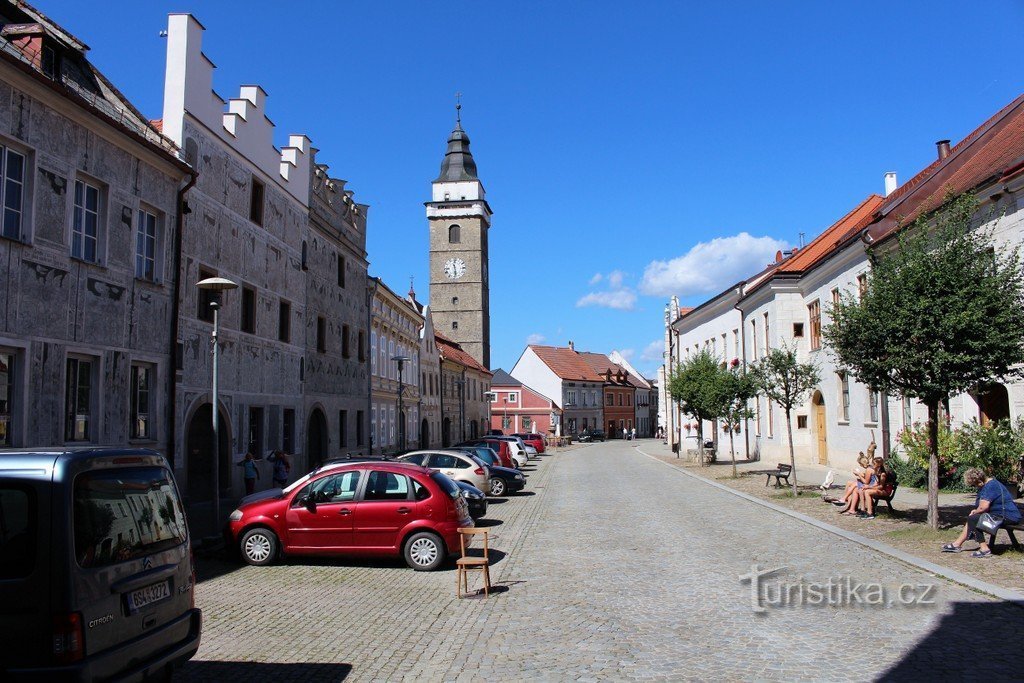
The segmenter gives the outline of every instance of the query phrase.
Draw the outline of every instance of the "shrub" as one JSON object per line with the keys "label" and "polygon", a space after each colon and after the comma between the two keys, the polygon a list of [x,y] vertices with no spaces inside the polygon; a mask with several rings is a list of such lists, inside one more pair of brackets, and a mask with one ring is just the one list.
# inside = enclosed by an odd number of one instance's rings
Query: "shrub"
{"label": "shrub", "polygon": [[[978,467],[990,475],[1005,482],[1021,480],[1021,455],[1024,451],[1024,420],[1019,420],[1014,426],[1008,419],[982,426],[973,420],[954,432],[945,424],[940,424],[938,434],[939,483],[943,490],[957,492],[974,492],[963,483],[963,475],[970,467]],[[888,461],[901,485],[923,487],[927,484],[928,450],[927,425],[918,423],[914,427],[901,432],[897,438],[905,454],[905,459],[894,455]]]}
{"label": "shrub", "polygon": [[895,476],[897,483],[901,486],[913,488],[923,488],[927,486],[927,465],[923,466],[909,459],[905,459],[897,454],[893,453],[889,458],[886,463]]}

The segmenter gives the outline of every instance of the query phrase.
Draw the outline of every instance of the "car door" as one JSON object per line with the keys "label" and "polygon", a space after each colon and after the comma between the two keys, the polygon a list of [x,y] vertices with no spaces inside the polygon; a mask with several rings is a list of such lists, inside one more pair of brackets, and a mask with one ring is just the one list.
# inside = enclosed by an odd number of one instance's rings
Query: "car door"
{"label": "car door", "polygon": [[397,548],[401,531],[414,518],[415,502],[412,497],[411,485],[408,478],[403,474],[379,470],[372,470],[367,473],[367,478],[362,496],[356,506],[353,534],[355,547],[362,550],[376,551]]}
{"label": "car door", "polygon": [[352,533],[356,509],[355,496],[362,472],[358,469],[327,475],[309,483],[293,497],[287,512],[287,534],[286,549],[290,552],[337,552],[353,543]]}

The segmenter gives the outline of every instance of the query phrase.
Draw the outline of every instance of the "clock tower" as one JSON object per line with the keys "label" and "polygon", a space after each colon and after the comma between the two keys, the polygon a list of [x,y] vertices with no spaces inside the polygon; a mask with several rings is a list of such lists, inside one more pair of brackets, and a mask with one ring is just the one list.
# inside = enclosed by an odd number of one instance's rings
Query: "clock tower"
{"label": "clock tower", "polygon": [[486,200],[483,186],[477,175],[477,167],[469,149],[470,139],[461,126],[460,105],[457,105],[457,123],[448,140],[447,150],[438,177],[432,184],[432,200],[425,204],[429,226],[430,272],[430,289],[429,298],[435,330],[456,342],[486,368],[490,368],[490,328],[489,305],[488,236],[492,212]]}

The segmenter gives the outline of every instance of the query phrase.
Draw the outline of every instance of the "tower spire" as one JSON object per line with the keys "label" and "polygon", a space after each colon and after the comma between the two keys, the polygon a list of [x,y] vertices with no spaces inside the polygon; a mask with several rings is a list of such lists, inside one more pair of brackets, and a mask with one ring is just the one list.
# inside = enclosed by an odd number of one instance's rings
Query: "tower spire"
{"label": "tower spire", "polygon": [[416,295],[414,289],[414,276],[410,276],[410,288],[408,294],[409,300],[416,301]]}
{"label": "tower spire", "polygon": [[456,109],[457,123],[457,127],[461,127],[461,92],[456,92]]}

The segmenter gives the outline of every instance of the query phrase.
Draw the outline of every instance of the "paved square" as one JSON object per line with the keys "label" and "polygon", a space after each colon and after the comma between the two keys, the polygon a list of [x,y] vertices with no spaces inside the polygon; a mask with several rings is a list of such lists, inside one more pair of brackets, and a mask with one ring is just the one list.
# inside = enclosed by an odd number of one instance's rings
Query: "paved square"
{"label": "paved square", "polygon": [[[454,568],[428,574],[411,571],[400,562],[294,561],[262,569],[206,560],[196,595],[205,623],[202,648],[175,680],[533,680],[706,679],[841,680],[1008,677],[1019,675],[1019,664],[990,646],[989,634],[1016,635],[1024,622],[1024,609],[992,600],[789,517],[715,489],[641,453],[628,442],[610,442],[547,456],[530,472],[527,494],[492,503],[494,562],[492,576],[501,591],[487,599],[456,599]],[[813,604],[808,585],[824,585],[830,581],[878,585],[887,592],[880,606],[849,599]],[[761,614],[751,607],[751,584],[739,581],[756,563],[763,569],[785,568],[765,581]],[[921,598],[934,604],[900,605],[900,598]],[[790,606],[774,606],[782,590]]]}

